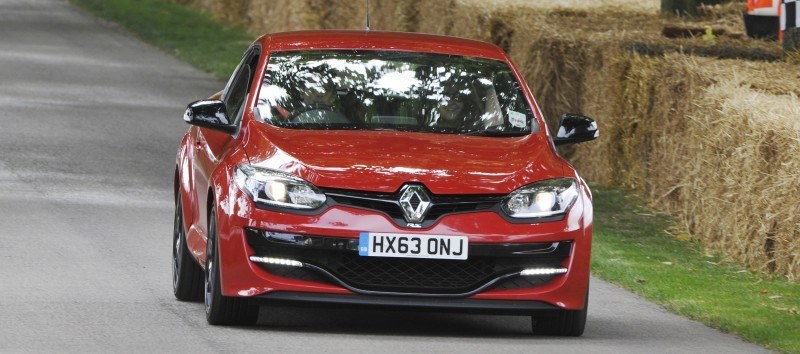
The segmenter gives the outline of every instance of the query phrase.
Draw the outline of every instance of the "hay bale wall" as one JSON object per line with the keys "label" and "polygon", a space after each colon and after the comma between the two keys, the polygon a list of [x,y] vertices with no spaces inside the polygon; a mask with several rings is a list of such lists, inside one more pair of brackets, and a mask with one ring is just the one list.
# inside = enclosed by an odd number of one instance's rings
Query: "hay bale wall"
{"label": "hay bale wall", "polygon": [[767,91],[758,85],[777,82],[798,67],[782,63],[759,63],[691,57],[675,54],[659,58],[644,58],[630,54],[621,71],[621,83],[615,114],[604,117],[602,128],[607,138],[602,142],[608,170],[600,172],[597,177],[635,190],[649,199],[654,206],[678,216],[688,232],[701,239],[710,252],[722,252],[730,258],[765,273],[785,275],[795,282],[800,274],[800,202],[797,195],[800,189],[800,102],[797,97],[800,86],[795,80],[784,87],[773,85]]}
{"label": "hay bale wall", "polygon": [[[684,229],[701,240],[709,251],[723,253],[732,259],[766,273],[785,275],[794,282],[800,279],[800,104],[800,71],[796,65],[694,57],[679,52],[690,47],[697,53],[716,53],[725,48],[720,57],[751,56],[755,58],[774,58],[781,49],[771,44],[733,37],[706,41],[695,38],[667,40],[660,35],[665,21],[658,16],[659,0],[638,1],[622,0],[573,1],[569,7],[553,6],[550,1],[535,5],[523,0],[445,0],[433,2],[418,0],[372,0],[372,29],[426,32],[458,36],[494,42],[510,54],[538,99],[550,127],[563,112],[579,112],[596,118],[601,128],[601,139],[563,152],[588,180],[633,190],[647,198],[655,208],[672,213],[682,221]],[[248,27],[254,34],[299,29],[363,28],[365,15],[362,1],[328,0],[177,0],[214,13],[221,19]],[[733,4],[712,17],[721,25],[736,27],[740,17]]]}

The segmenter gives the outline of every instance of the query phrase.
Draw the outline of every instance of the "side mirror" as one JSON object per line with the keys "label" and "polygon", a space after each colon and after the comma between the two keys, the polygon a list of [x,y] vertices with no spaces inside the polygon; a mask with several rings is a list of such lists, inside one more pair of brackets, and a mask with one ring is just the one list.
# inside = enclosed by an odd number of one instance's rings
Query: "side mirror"
{"label": "side mirror", "polygon": [[203,127],[224,132],[231,134],[235,133],[237,126],[231,123],[227,116],[224,104],[221,100],[201,100],[189,104],[183,117],[184,121],[192,125]]}
{"label": "side mirror", "polygon": [[599,136],[599,131],[596,122],[591,118],[577,114],[563,114],[560,120],[559,127],[556,136],[553,140],[554,144],[558,146],[579,143],[594,140]]}

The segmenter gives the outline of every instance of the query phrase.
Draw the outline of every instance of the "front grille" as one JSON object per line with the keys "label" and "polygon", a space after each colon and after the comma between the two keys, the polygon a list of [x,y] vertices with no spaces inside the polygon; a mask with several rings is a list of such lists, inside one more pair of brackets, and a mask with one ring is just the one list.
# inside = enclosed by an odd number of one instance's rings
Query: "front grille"
{"label": "front grille", "polygon": [[456,293],[466,293],[488,281],[496,274],[496,266],[493,260],[483,257],[461,261],[421,259],[366,257],[350,254],[341,254],[328,265],[333,272],[352,286],[360,289],[390,292]]}
{"label": "front grille", "polygon": [[[469,260],[453,260],[365,257],[359,256],[354,246],[355,239],[298,235],[295,243],[280,241],[264,236],[268,234],[287,235],[247,229],[247,242],[258,256],[294,259],[318,267],[325,272],[318,272],[309,267],[300,268],[258,264],[272,274],[288,278],[339,285],[345,285],[355,291],[397,293],[446,294],[466,294],[481,288],[501,276],[532,267],[559,267],[569,254],[571,245],[568,241],[557,244],[471,244]],[[515,277],[495,284],[494,289],[511,289],[537,286],[548,282],[553,277]]]}
{"label": "front grille", "polygon": [[[394,220],[397,225],[407,226],[399,202],[399,193],[381,193],[325,188],[320,189],[330,199],[337,204],[373,210],[384,213]],[[422,227],[428,227],[441,217],[448,214],[468,212],[488,211],[498,204],[505,195],[468,195],[464,196],[442,195],[429,194],[431,201],[431,207],[422,223]],[[422,202],[415,196],[409,201],[415,209]]]}
{"label": "front grille", "polygon": [[485,197],[478,200],[470,198],[465,198],[460,201],[456,198],[441,198],[432,206],[425,219],[435,220],[445,215],[455,213],[467,212],[486,211],[491,209],[499,202],[502,197]]}
{"label": "front grille", "polygon": [[404,220],[402,210],[399,204],[399,199],[392,194],[372,193],[364,192],[346,191],[326,189],[322,189],[323,193],[331,200],[337,204],[378,211],[386,214],[395,220]]}

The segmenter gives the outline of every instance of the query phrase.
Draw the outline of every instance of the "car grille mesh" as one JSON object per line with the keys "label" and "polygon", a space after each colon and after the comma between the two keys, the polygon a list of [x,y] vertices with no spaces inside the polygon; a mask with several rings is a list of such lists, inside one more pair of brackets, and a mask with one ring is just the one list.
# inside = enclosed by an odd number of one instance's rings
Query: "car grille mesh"
{"label": "car grille mesh", "polygon": [[405,291],[442,292],[462,291],[466,292],[480,285],[495,274],[495,263],[491,259],[477,258],[463,261],[395,258],[363,257],[351,254],[338,256],[330,266],[333,271],[355,287],[369,289],[379,289],[385,291]]}

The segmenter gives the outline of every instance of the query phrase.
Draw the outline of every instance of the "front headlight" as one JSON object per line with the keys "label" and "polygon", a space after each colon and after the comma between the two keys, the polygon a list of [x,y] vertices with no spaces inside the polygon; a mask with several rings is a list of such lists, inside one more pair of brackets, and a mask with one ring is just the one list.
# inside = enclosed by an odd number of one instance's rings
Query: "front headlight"
{"label": "front headlight", "polygon": [[559,178],[537,182],[520,188],[510,194],[502,201],[502,208],[505,213],[514,218],[539,218],[555,216],[564,214],[575,201],[578,195],[577,180],[570,178]]}
{"label": "front headlight", "polygon": [[238,165],[234,173],[234,179],[239,188],[248,194],[254,202],[270,206],[304,210],[315,209],[323,205],[327,197],[311,184],[300,178],[284,172],[242,164]]}

